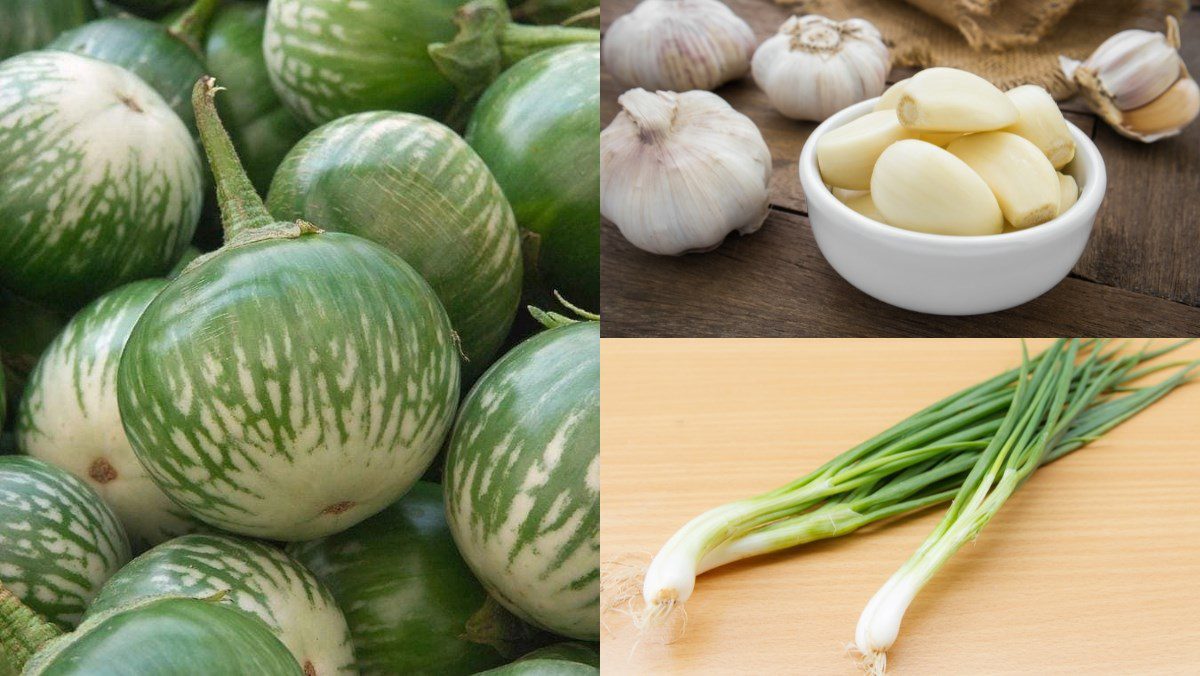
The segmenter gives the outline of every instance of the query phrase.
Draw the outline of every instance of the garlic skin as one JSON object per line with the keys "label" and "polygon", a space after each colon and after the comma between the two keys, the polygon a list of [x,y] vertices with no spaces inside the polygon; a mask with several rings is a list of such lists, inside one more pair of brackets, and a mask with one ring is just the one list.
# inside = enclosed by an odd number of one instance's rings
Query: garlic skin
{"label": "garlic skin", "polygon": [[1200,106],[1196,105],[1191,92],[1196,88],[1178,52],[1181,43],[1178,23],[1174,16],[1167,16],[1166,33],[1137,30],[1126,30],[1112,36],[1102,43],[1083,63],[1060,55],[1059,63],[1067,78],[1075,83],[1090,107],[1119,133],[1129,138],[1149,143],[1176,135],[1200,114]]}
{"label": "garlic skin", "polygon": [[719,0],[644,0],[632,10],[614,21],[605,34],[602,46],[602,57],[606,67],[622,86],[668,91],[711,90],[746,73],[757,42],[750,26]]}
{"label": "garlic skin", "polygon": [[750,119],[734,110],[719,96],[703,91],[653,93],[635,88],[617,99],[623,110],[600,135],[601,165],[601,216],[616,224],[623,236],[638,249],[664,256],[711,250],[719,245],[731,231],[751,234],[759,228],[769,212],[768,185],[772,169],[770,152],[759,130]]}
{"label": "garlic skin", "polygon": [[777,34],[764,42],[754,53],[751,68],[755,82],[767,95],[773,107],[787,117],[802,120],[821,121],[849,105],[880,95],[884,88],[886,76],[890,68],[890,55],[878,30],[868,21],[855,19],[839,22],[817,15],[808,15],[801,17],[793,16],[783,23]]}

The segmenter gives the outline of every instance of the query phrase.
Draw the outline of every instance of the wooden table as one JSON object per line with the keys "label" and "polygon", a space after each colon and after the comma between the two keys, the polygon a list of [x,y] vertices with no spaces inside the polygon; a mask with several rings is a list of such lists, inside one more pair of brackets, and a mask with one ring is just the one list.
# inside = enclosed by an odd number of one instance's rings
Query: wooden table
{"label": "wooden table", "polygon": [[[713,253],[666,258],[641,252],[628,243],[610,222],[602,226],[602,331],[607,336],[869,336],[1200,335],[1200,123],[1192,124],[1182,136],[1148,146],[1121,138],[1076,99],[1062,104],[1070,120],[1092,136],[1106,161],[1109,187],[1087,249],[1071,275],[1047,294],[1012,310],[973,317],[941,317],[900,310],[859,292],[833,270],[815,247],[796,167],[801,148],[816,124],[788,120],[774,111],[748,76],[716,92],[757,123],[773,153],[772,210],[760,232],[748,237],[732,236]],[[761,41],[775,32],[789,11],[763,0],[726,0],[755,30]],[[1200,10],[1194,6],[1182,20],[1183,54],[1192,73],[1200,75]],[[602,123],[606,126],[619,111],[616,100],[622,90],[606,72],[602,75]],[[603,27],[636,5],[635,0],[603,0]],[[893,82],[908,76],[912,71],[896,70],[888,80]]]}
{"label": "wooden table", "polygon": [[[1200,382],[1178,390],[1091,445],[1040,470],[1010,500],[974,544],[961,549],[910,607],[889,661],[890,673],[928,676],[974,674],[1194,674],[1200,661],[1200,632],[1195,625],[1200,596]],[[943,396],[1014,365],[1020,350],[1015,340],[609,340],[602,343],[602,560],[631,552],[653,552],[684,522],[708,508],[777,487]],[[845,651],[865,603],[941,519],[937,509],[856,534],[733,565],[701,576],[689,605],[684,639],[668,645],[636,639],[628,624],[613,616],[601,642],[604,674],[856,674],[856,666]],[[1200,345],[1190,345],[1185,355],[1200,359]]]}

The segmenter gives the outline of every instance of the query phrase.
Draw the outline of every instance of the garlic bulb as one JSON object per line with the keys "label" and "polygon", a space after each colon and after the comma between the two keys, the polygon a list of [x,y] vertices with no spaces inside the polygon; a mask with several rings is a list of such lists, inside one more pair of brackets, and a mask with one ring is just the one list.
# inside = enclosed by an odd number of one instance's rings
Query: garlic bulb
{"label": "garlic bulb", "polygon": [[878,30],[868,21],[856,19],[839,22],[817,15],[789,18],[780,28],[778,33],[764,42],[755,52],[751,65],[754,80],[767,95],[773,107],[784,115],[795,119],[819,121],[850,105],[879,95],[883,90],[890,65],[889,53]]}
{"label": "garlic bulb", "polygon": [[768,184],[771,173],[771,154],[755,124],[716,95],[705,91],[651,93],[639,88],[624,93],[618,100],[623,110],[600,135],[601,161],[601,215],[617,225],[624,237],[638,248],[656,254],[674,255],[716,248],[730,232],[752,233],[760,227],[768,212]]}
{"label": "garlic bulb", "polygon": [[602,48],[602,57],[607,68],[621,85],[656,90],[684,91],[698,89],[711,90],[746,73],[757,41],[750,26],[719,0],[643,0],[633,11],[618,18],[606,32]]}
{"label": "garlic bulb", "polygon": [[1140,30],[1125,30],[1107,39],[1083,63],[1060,55],[1059,60],[1065,76],[1075,83],[1091,108],[1122,135],[1148,143],[1175,135],[1200,114],[1200,98],[1194,94],[1196,86],[1178,52],[1180,41],[1178,21],[1172,16],[1167,16],[1166,34]]}

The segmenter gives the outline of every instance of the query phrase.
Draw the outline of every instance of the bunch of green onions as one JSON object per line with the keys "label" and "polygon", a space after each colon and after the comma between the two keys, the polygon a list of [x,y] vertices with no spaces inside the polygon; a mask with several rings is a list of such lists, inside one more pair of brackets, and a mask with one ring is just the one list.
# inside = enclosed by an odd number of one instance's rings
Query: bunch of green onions
{"label": "bunch of green onions", "polygon": [[[808,475],[769,492],[712,509],[690,521],[667,541],[646,569],[639,594],[645,606],[635,614],[635,622],[642,630],[662,624],[690,598],[699,574],[728,563],[851,532],[869,524],[955,499],[947,519],[959,526],[940,528],[909,564],[876,597],[863,616],[858,644],[870,665],[882,669],[882,655],[895,639],[900,618],[912,595],[962,543],[973,537],[1035,467],[1071,453],[1128,419],[1191,378],[1196,364],[1139,365],[1177,349],[1183,343],[1126,354],[1102,340],[1059,340],[1041,355],[1024,358],[1021,366],[949,396],[835,458]],[[630,589],[607,589],[607,608],[632,602],[637,595]],[[1158,384],[1134,387],[1132,383],[1155,372],[1175,367],[1175,373]],[[610,574],[607,587],[621,587],[628,579]],[[888,618],[894,618],[896,632],[891,632]]]}

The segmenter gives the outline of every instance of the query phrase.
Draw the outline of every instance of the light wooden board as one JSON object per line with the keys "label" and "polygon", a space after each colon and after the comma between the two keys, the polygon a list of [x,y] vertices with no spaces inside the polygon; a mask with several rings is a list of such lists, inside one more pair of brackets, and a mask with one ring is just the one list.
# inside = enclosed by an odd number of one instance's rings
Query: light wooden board
{"label": "light wooden board", "polygon": [[[1196,674],[1200,654],[1200,382],[1177,391],[1095,443],[1037,472],[975,541],[959,552],[913,603],[891,656],[892,674]],[[1020,344],[1014,340],[607,340],[602,341],[602,558],[656,550],[676,528],[705,509],[769,489],[798,476],[931,402],[1016,364]],[[611,618],[601,646],[605,674],[855,674],[857,668],[845,651],[865,602],[938,523],[940,508],[866,531],[701,575],[690,602],[686,635],[672,645],[641,641],[620,616]],[[1179,354],[1200,359],[1200,345],[1191,345]]]}

